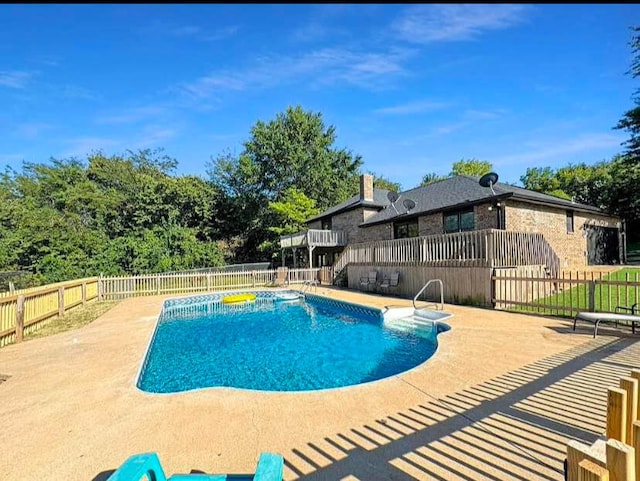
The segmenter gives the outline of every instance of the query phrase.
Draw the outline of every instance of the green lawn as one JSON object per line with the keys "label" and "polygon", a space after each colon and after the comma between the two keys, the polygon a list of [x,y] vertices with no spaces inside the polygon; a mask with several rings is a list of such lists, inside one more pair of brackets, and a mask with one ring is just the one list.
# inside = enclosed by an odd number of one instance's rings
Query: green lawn
{"label": "green lawn", "polygon": [[[570,288],[568,283],[565,289],[553,295],[537,299],[532,302],[539,306],[528,306],[524,305],[514,306],[508,309],[523,312],[531,312],[550,315],[567,316],[572,316],[572,312],[589,310],[589,286],[585,284],[580,284]],[[608,285],[602,285],[596,284],[594,306],[596,311],[606,311],[615,312],[616,307],[621,306],[630,307],[635,303],[640,301],[640,286]],[[640,282],[640,269],[624,268],[618,271],[602,276],[602,280]],[[595,274],[594,279],[600,279],[599,274]],[[628,313],[626,310],[621,312]]]}

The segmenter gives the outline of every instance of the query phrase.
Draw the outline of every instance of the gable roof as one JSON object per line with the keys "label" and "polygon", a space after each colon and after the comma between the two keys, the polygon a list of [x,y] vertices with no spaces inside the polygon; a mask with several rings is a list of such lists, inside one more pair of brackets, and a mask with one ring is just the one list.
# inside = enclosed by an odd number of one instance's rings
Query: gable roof
{"label": "gable roof", "polygon": [[330,208],[306,221],[307,223],[350,210],[360,207],[369,207],[382,209],[384,207],[390,204],[387,195],[389,191],[385,189],[381,189],[373,188],[373,201],[365,201],[360,199],[360,194],[356,194],[345,201]]}
{"label": "gable roof", "polygon": [[[389,208],[390,204],[387,199],[387,207],[373,215],[359,225],[366,226],[399,219],[407,219],[426,214],[455,209],[504,198],[565,209],[608,215],[605,211],[598,208],[549,195],[506,184],[499,183],[493,186],[495,197],[489,187],[483,187],[478,184],[479,177],[461,175],[441,180],[422,187],[416,188],[400,193],[399,200],[393,204],[395,208]],[[402,202],[405,198],[415,202],[415,207],[409,212]]]}

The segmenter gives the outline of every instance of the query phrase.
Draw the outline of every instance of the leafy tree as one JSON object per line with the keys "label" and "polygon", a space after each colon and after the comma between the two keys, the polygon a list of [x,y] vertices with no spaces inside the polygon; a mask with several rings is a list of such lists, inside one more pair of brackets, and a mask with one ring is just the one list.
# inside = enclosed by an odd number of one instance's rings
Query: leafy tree
{"label": "leafy tree", "polygon": [[230,221],[222,235],[227,241],[239,244],[236,250],[236,260],[271,260],[271,253],[266,248],[274,237],[270,227],[283,227],[281,221],[269,207],[269,202],[282,202],[288,189],[294,187],[316,202],[316,206],[322,210],[342,201],[357,192],[359,171],[362,162],[361,157],[343,149],[338,149],[333,146],[336,140],[335,127],[325,127],[321,114],[303,110],[299,105],[276,115],[275,119],[268,122],[259,121],[252,127],[250,139],[244,143],[243,151],[237,156],[226,153],[222,154],[211,163],[208,170],[212,182],[221,194],[217,199],[216,208],[222,218]]}
{"label": "leafy tree", "polygon": [[[624,162],[629,162],[636,163],[640,162],[640,88],[634,92],[632,99],[635,106],[626,112],[615,128],[625,130],[630,134],[630,138],[622,144],[626,147]],[[630,44],[634,56],[629,73],[634,78],[640,77],[640,26],[632,27],[633,36]]]}
{"label": "leafy tree", "polygon": [[450,176],[462,175],[475,176],[481,176],[491,171],[493,167],[491,163],[487,161],[483,161],[474,158],[470,159],[462,159],[459,161],[453,163],[452,169]]}
{"label": "leafy tree", "polygon": [[315,207],[315,201],[309,198],[301,191],[294,187],[290,187],[284,193],[281,201],[269,202],[269,208],[273,214],[273,218],[275,222],[274,226],[267,228],[273,234],[272,238],[265,241],[260,245],[259,249],[264,252],[271,252],[272,258],[276,256],[279,249],[279,237],[285,235],[292,234],[305,230],[306,226],[305,222],[310,218],[320,213],[319,209]]}
{"label": "leafy tree", "polygon": [[110,157],[98,152],[89,156],[86,163],[76,159],[53,159],[47,164],[25,163],[21,172],[7,170],[0,178],[0,271],[22,270],[30,272],[41,282],[51,282],[93,275],[154,272],[218,265],[224,260],[215,240],[217,236],[215,204],[216,191],[212,183],[194,176],[172,176],[177,162],[156,151],[143,150]]}
{"label": "leafy tree", "polygon": [[378,175],[372,172],[367,172],[374,177],[373,184],[375,189],[383,189],[396,192],[401,191],[401,184],[390,180],[381,175]]}
{"label": "leafy tree", "polygon": [[527,189],[566,199],[570,199],[572,197],[564,191],[561,186],[561,183],[556,174],[550,167],[540,168],[535,167],[533,168],[527,168],[526,173],[520,177],[523,187]]}
{"label": "leafy tree", "polygon": [[433,173],[428,173],[424,175],[422,180],[419,186],[422,187],[430,184],[444,179],[448,177],[446,176],[440,176],[435,173],[431,172]]}

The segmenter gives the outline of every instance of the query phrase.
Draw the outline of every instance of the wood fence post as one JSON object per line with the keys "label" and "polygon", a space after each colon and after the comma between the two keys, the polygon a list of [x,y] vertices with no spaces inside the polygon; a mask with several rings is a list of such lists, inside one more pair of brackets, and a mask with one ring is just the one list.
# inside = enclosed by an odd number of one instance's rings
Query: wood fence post
{"label": "wood fence post", "polygon": [[626,428],[627,392],[622,389],[616,388],[608,388],[607,399],[607,416],[606,435],[607,439],[613,439],[622,442],[626,441]]}
{"label": "wood fence post", "polygon": [[594,312],[595,310],[595,293],[596,281],[591,280],[593,281],[589,281],[588,286],[588,308],[589,312]]}
{"label": "wood fence post", "polygon": [[104,298],[104,283],[103,278],[101,273],[97,280],[98,294],[98,300],[103,302]]}
{"label": "wood fence post", "polygon": [[635,413],[632,419],[635,421],[636,420],[640,420],[640,369],[632,369],[631,372],[630,377],[637,380],[639,385],[638,390],[638,405]]}
{"label": "wood fence post", "polygon": [[156,274],[156,294],[159,295],[160,293],[160,278],[159,274]]}
{"label": "wood fence post", "polygon": [[587,459],[583,459],[579,464],[578,479],[580,481],[609,481],[609,472],[607,469],[600,466],[592,462]]}
{"label": "wood fence post", "polygon": [[24,307],[25,295],[19,295],[17,299],[16,320],[16,330],[15,339],[16,343],[22,342],[24,334]]}
{"label": "wood fence post", "polygon": [[640,481],[640,421],[634,421],[632,428],[634,435],[634,447],[636,455],[635,464],[635,473],[636,481]]}
{"label": "wood fence post", "polygon": [[609,439],[606,444],[606,457],[611,481],[635,481],[635,468],[634,464],[635,452],[634,448],[614,439]]}
{"label": "wood fence post", "polygon": [[210,291],[211,289],[211,273],[207,273],[206,277],[207,285],[207,291]]}
{"label": "wood fence post", "polygon": [[634,446],[634,439],[633,424],[636,420],[636,416],[638,405],[638,380],[631,377],[623,377],[620,381],[620,388],[624,390],[627,394],[626,411],[626,438],[625,443],[631,446]]}
{"label": "wood fence post", "polygon": [[85,305],[87,300],[86,290],[87,284],[85,280],[82,284],[81,291],[82,305]]}
{"label": "wood fence post", "polygon": [[58,316],[63,318],[65,310],[64,303],[64,293],[65,289],[63,285],[58,288]]}

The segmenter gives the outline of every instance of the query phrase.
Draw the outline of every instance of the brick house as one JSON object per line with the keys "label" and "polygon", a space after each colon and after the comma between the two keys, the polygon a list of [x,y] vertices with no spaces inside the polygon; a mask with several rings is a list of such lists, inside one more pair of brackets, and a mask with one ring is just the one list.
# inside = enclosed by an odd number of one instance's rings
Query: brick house
{"label": "brick house", "polygon": [[578,268],[590,265],[619,264],[624,258],[624,243],[621,219],[595,207],[574,202],[510,185],[498,183],[491,188],[481,186],[477,178],[469,176],[455,176],[397,194],[397,200],[386,190],[373,188],[373,176],[363,174],[360,179],[360,192],[344,202],[332,207],[307,221],[308,231],[281,238],[282,250],[306,248],[312,266],[331,265],[346,245],[368,242],[423,236],[431,236],[489,229],[542,234],[559,259],[559,268]]}

